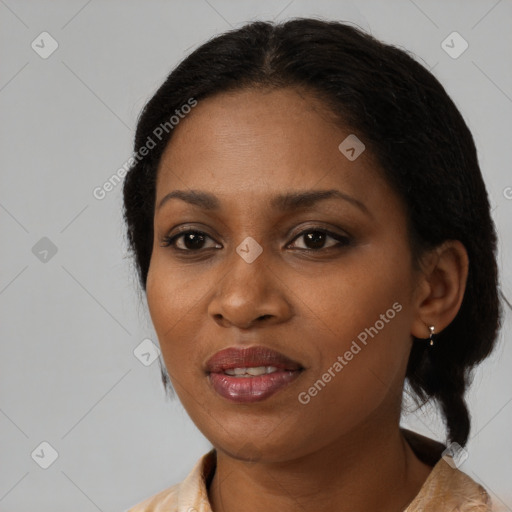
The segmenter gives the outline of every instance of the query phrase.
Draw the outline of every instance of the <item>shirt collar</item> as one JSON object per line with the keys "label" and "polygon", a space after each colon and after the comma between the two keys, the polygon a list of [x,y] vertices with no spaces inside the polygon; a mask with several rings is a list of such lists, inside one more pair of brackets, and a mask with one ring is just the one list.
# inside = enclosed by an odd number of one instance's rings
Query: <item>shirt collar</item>
{"label": "shirt collar", "polygon": [[216,464],[216,450],[212,449],[198,460],[193,468],[187,476],[179,485],[179,489],[177,499],[178,505],[177,512],[212,512],[208,497],[207,489],[212,478],[215,472]]}

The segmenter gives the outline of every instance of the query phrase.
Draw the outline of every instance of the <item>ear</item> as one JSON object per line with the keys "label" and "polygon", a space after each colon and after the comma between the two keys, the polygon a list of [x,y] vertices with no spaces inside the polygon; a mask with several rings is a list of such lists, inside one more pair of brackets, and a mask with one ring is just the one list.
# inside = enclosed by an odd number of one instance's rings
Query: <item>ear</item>
{"label": "ear", "polygon": [[463,244],[457,240],[449,240],[432,250],[430,254],[425,258],[423,268],[419,275],[416,291],[414,298],[415,315],[411,329],[411,334],[418,338],[428,338],[430,334],[428,326],[435,326],[435,333],[439,333],[452,322],[460,308],[466,287],[469,263],[467,252]]}

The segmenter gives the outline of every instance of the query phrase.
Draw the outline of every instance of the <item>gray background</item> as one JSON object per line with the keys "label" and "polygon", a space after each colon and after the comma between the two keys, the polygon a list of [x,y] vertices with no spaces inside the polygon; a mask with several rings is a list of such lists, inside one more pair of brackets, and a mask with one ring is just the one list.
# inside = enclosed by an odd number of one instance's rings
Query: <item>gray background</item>
{"label": "gray background", "polygon": [[[177,402],[166,399],[161,383],[158,359],[146,367],[133,352],[146,337],[156,341],[144,303],[137,294],[133,270],[127,258],[121,214],[121,184],[99,201],[92,194],[129,159],[137,114],[170,70],[190,51],[210,37],[252,19],[281,19],[311,15],[354,22],[385,41],[410,49],[438,77],[461,110],[474,134],[500,237],[500,262],[503,291],[512,298],[512,187],[511,163],[512,61],[506,56],[512,46],[512,1],[340,1],[272,0],[106,1],[94,0],[40,1],[0,0],[0,145],[1,155],[0,214],[2,258],[0,269],[0,512],[121,511],[182,479],[209,446]],[[477,370],[469,399],[473,420],[472,438],[467,448],[470,456],[460,468],[487,487],[501,508],[512,511],[512,388],[511,311],[507,312],[497,351]],[[431,437],[445,439],[441,423],[430,407],[404,418],[403,424]],[[455,60],[440,45],[452,31],[458,31],[470,46]],[[30,45],[45,30],[58,42],[58,49],[44,60]],[[51,453],[40,446],[46,440],[59,456],[46,470],[39,466]]]}

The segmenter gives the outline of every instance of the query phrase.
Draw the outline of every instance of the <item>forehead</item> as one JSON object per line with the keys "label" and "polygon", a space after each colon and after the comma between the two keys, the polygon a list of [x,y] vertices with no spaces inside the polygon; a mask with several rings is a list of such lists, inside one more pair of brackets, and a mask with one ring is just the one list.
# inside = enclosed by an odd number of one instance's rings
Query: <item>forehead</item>
{"label": "forehead", "polygon": [[334,117],[319,100],[302,91],[294,89],[251,89],[219,94],[199,101],[197,106],[176,127],[160,162],[157,183],[157,202],[173,189],[207,189],[221,196],[238,198],[248,195],[257,198],[279,191],[322,188],[337,188],[348,194],[363,197],[378,193],[390,193],[387,185],[381,178],[375,161],[370,152],[365,150],[353,161],[339,150],[339,145],[351,135],[351,130],[334,123]]}

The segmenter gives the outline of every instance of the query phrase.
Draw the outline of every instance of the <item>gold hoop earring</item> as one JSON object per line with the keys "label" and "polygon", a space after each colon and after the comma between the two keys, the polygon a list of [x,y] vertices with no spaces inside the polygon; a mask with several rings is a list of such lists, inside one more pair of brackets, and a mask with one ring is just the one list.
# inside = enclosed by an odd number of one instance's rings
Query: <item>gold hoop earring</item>
{"label": "gold hoop earring", "polygon": [[430,346],[433,346],[434,344],[433,338],[434,334],[434,330],[435,330],[434,326],[429,326],[430,333],[429,340]]}

